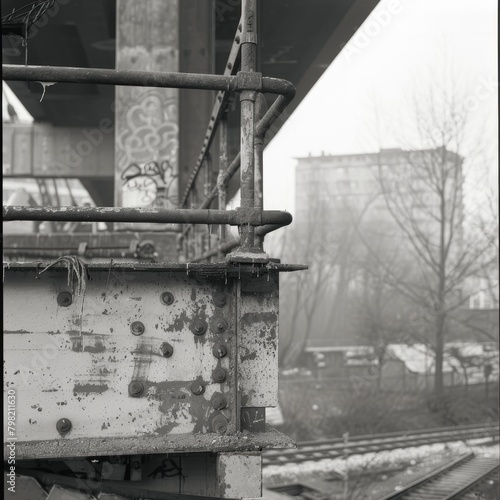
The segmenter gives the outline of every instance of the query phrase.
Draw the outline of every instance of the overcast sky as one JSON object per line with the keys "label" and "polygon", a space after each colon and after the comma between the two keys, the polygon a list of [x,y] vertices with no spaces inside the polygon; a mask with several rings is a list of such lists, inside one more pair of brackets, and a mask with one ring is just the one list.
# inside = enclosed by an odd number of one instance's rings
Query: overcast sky
{"label": "overcast sky", "polygon": [[[430,81],[429,68],[440,61],[445,51],[471,92],[484,80],[489,82],[488,90],[483,91],[475,113],[479,122],[484,123],[491,156],[491,175],[494,180],[498,162],[493,158],[497,147],[498,78],[497,73],[497,0],[382,0],[378,6],[293,114],[265,152],[265,209],[285,209],[294,213],[294,181],[295,157],[313,155],[370,152],[377,150],[373,127],[375,106],[386,111],[385,120],[391,122],[390,110],[401,110],[402,103],[416,84],[424,86]],[[398,146],[387,137],[384,147]]]}

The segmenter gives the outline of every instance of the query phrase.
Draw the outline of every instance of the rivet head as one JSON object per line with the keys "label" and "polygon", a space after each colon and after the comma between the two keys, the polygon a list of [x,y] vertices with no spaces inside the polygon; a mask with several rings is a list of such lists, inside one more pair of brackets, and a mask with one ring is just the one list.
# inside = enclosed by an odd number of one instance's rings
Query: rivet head
{"label": "rivet head", "polygon": [[172,293],[170,292],[163,292],[161,295],[160,299],[163,304],[165,305],[169,305],[173,304],[174,300],[174,297]]}
{"label": "rivet head", "polygon": [[137,381],[134,381],[129,384],[128,390],[130,396],[135,397],[139,397],[144,391],[144,386],[141,382]]}
{"label": "rivet head", "polygon": [[219,344],[215,344],[212,350],[213,354],[216,358],[222,358],[226,356],[228,351],[226,345],[218,343]]}
{"label": "rivet head", "polygon": [[220,415],[217,415],[213,418],[211,423],[212,431],[219,434],[225,434],[227,431],[228,420],[222,415],[218,414]]}
{"label": "rivet head", "polygon": [[222,292],[216,292],[213,296],[213,303],[218,307],[223,307],[226,305],[227,301],[226,294],[225,294]]}
{"label": "rivet head", "polygon": [[132,323],[130,328],[133,335],[139,336],[143,334],[145,330],[145,327],[143,323],[139,321],[136,321]]}
{"label": "rivet head", "polygon": [[132,464],[132,469],[136,470],[140,469],[141,465],[142,464],[138,461],[133,461]]}
{"label": "rivet head", "polygon": [[224,318],[220,317],[216,317],[211,320],[211,330],[215,333],[219,334],[223,333],[227,330],[228,326],[227,322]]}
{"label": "rivet head", "polygon": [[191,326],[191,331],[196,335],[202,335],[206,332],[207,328],[207,326],[205,322],[199,318],[195,318],[192,323]]}
{"label": "rivet head", "polygon": [[59,434],[63,435],[68,433],[71,429],[72,428],[72,424],[70,420],[65,418],[61,418],[56,424],[56,428],[59,433]]}
{"label": "rivet head", "polygon": [[63,307],[67,307],[71,305],[73,301],[71,292],[63,291],[58,294],[57,298],[57,302],[59,306]]}
{"label": "rivet head", "polygon": [[200,382],[196,381],[192,383],[191,388],[191,392],[196,395],[202,395],[205,391],[205,386]]}
{"label": "rivet head", "polygon": [[223,383],[226,379],[227,373],[226,375],[226,370],[222,368],[217,368],[213,370],[212,375],[212,380],[217,383]]}
{"label": "rivet head", "polygon": [[171,357],[173,353],[173,346],[167,342],[163,342],[160,347],[160,350],[163,356],[166,357]]}
{"label": "rivet head", "polygon": [[221,410],[227,407],[227,400],[221,393],[213,395],[211,403],[213,408],[217,410]]}

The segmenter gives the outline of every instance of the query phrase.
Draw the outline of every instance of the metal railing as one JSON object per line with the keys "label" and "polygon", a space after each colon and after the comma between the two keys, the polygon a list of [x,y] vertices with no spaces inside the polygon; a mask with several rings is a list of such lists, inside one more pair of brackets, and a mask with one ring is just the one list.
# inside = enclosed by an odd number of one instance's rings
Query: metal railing
{"label": "metal railing", "polygon": [[[177,209],[102,208],[82,207],[3,207],[3,221],[23,220],[120,222],[184,224],[178,239],[178,250],[184,253],[184,259],[195,262],[224,254],[239,245],[238,256],[264,256],[262,243],[264,235],[290,223],[292,218],[288,212],[263,211],[262,155],[265,134],[295,96],[295,87],[287,80],[265,77],[256,71],[257,29],[256,0],[242,0],[242,14],[223,75],[115,70],[109,69],[9,65],[2,65],[4,80],[49,82],[213,90],[218,92],[199,157],[190,177]],[[221,159],[217,185],[205,194],[205,199],[196,207],[191,207],[196,180],[203,166],[207,167],[207,180],[210,164],[210,148],[220,127]],[[241,137],[240,152],[227,166],[227,101],[235,93],[240,93],[241,123]],[[187,239],[195,224],[219,225],[218,247],[192,256]],[[226,211],[226,193],[228,182],[240,169],[240,185],[241,199],[240,208]],[[238,225],[240,238],[226,240],[226,225]],[[263,93],[277,94],[277,98],[267,110]],[[219,205],[219,210],[208,210],[216,199]],[[240,70],[235,74],[238,56],[241,62]]]}

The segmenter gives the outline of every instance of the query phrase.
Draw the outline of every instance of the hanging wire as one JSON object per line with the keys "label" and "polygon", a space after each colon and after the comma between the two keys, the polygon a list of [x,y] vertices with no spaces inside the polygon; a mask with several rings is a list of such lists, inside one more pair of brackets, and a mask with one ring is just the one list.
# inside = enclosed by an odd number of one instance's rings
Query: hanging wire
{"label": "hanging wire", "polygon": [[25,65],[27,65],[28,59],[28,44],[29,32],[32,27],[54,4],[56,0],[47,0],[43,1],[35,1],[21,7],[13,9],[11,13],[5,15],[1,17],[2,33],[8,36],[12,36],[14,35],[22,37],[22,46],[25,47]]}

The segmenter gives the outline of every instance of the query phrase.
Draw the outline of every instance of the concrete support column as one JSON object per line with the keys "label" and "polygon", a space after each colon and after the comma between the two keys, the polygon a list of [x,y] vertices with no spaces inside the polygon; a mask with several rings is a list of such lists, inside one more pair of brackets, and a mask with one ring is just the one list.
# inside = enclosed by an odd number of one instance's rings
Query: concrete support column
{"label": "concrete support column", "polygon": [[[179,190],[178,152],[179,146],[179,91],[175,89],[165,89],[134,87],[116,87],[115,132],[115,206],[154,208],[175,208],[178,202]],[[117,0],[117,12],[116,69],[175,72],[179,71],[179,0]],[[134,225],[134,229],[165,230],[162,225],[154,224]],[[120,228],[124,229],[128,226],[121,223]]]}

